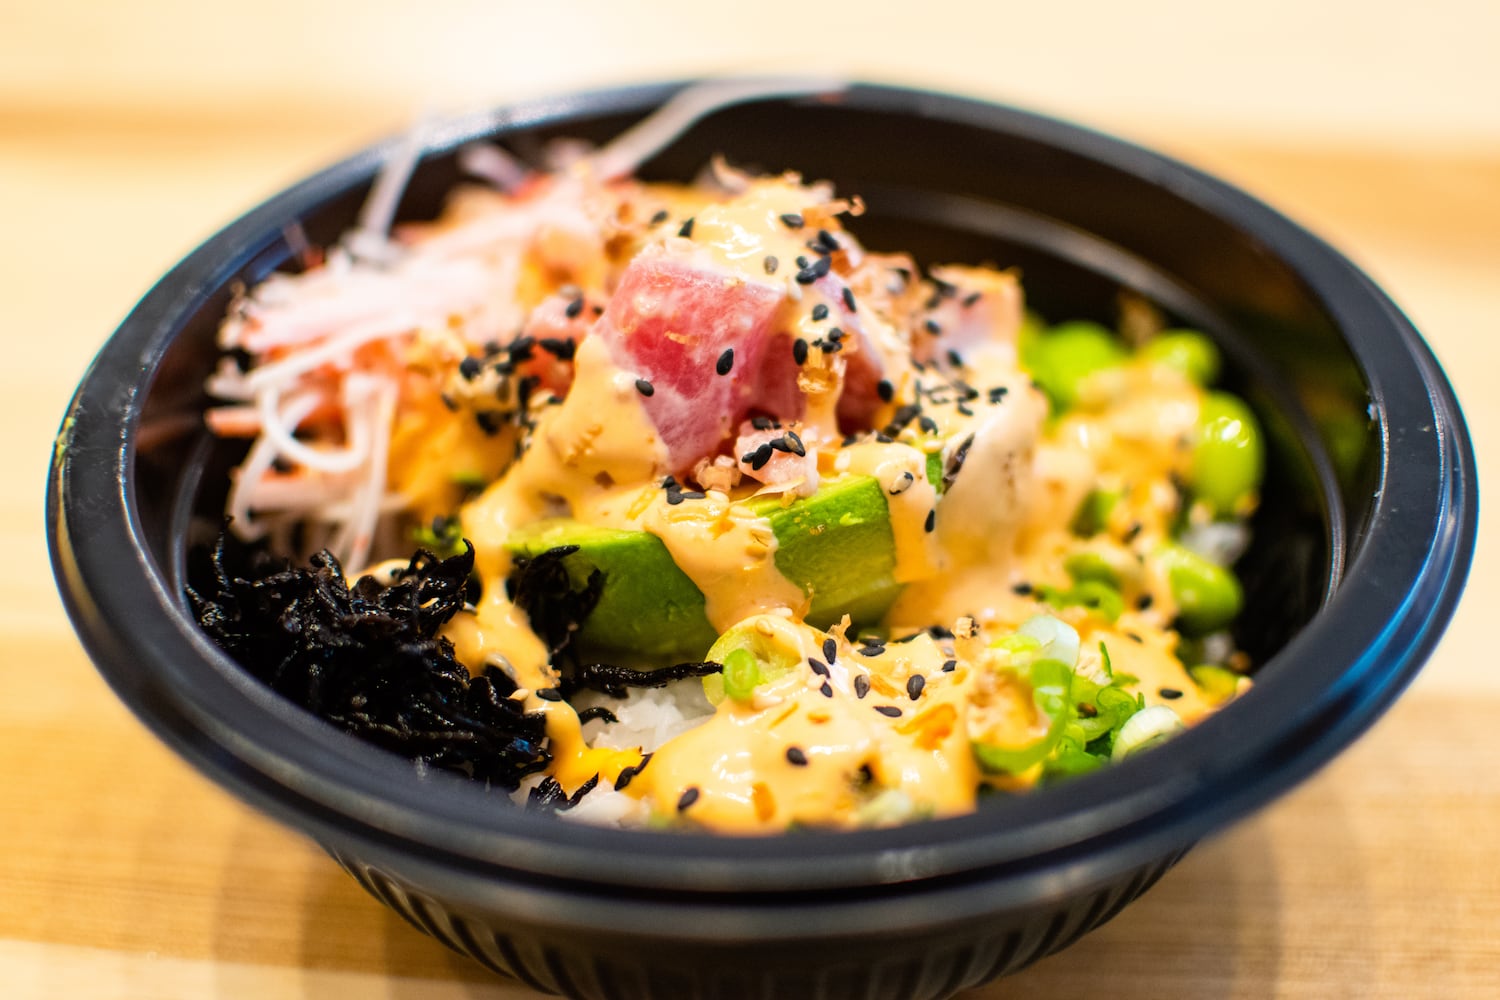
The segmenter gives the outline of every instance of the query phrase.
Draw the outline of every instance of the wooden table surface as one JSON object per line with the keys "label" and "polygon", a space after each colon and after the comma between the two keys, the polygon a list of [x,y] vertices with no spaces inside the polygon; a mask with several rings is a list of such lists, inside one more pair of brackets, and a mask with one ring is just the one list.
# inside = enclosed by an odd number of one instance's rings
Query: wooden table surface
{"label": "wooden table surface", "polygon": [[[365,895],[313,846],[234,800],[159,745],[111,695],[77,644],[52,587],[42,528],[42,491],[51,440],[70,391],[99,343],[156,276],[215,228],[278,187],[393,124],[388,118],[319,115],[227,124],[209,117],[78,117],[54,113],[0,118],[1,320],[14,363],[0,366],[1,436],[12,472],[0,482],[0,547],[12,568],[0,582],[0,791],[0,995],[13,998],[273,997],[532,998],[415,932]],[[1466,600],[1424,674],[1368,736],[1302,788],[1196,850],[1136,906],[1067,952],[971,997],[1248,998],[1500,998],[1500,670],[1485,622],[1500,603],[1492,531],[1484,532]],[[1362,152],[1167,129],[1135,135],[1241,183],[1333,240],[1380,279],[1422,327],[1456,383],[1487,474],[1494,477],[1500,430],[1500,156]]]}

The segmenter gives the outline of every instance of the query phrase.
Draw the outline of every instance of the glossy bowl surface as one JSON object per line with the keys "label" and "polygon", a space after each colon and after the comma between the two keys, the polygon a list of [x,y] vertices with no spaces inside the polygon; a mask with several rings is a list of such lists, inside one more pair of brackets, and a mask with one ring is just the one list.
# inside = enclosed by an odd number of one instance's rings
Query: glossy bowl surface
{"label": "glossy bowl surface", "polygon": [[[688,178],[716,152],[737,163],[828,179],[869,206],[852,228],[870,249],[911,249],[922,261],[989,261],[1022,267],[1030,302],[1051,318],[1111,317],[1121,288],[1150,297],[1172,321],[1211,332],[1229,358],[1229,383],[1259,411],[1272,455],[1255,545],[1240,566],[1250,600],[1237,637],[1261,664],[1251,692],[1161,750],[1031,796],[989,799],[975,815],[888,830],[757,839],[599,830],[524,813],[455,778],[427,775],[292,708],[241,671],[198,632],[181,591],[186,539],[220,510],[231,455],[202,430],[203,380],[215,360],[213,333],[236,283],[252,283],[294,259],[287,228],[296,222],[316,245],[347,229],[395,141],[372,148],[272,198],[206,242],[150,291],[96,357],[62,422],[49,481],[48,526],[58,584],[84,644],[117,694],[176,751],[247,801],[318,840],[375,895],[450,945],[537,987],[582,997],[939,997],[1023,966],[1103,922],[1152,883],[1195,841],[1293,787],[1364,731],[1418,671],[1451,616],[1471,559],[1478,511],[1474,459],[1453,391],[1416,331],[1382,292],[1335,250],[1256,200],[1183,164],[1087,130],[998,105],[862,84],[835,95],[755,101],[711,114],[644,166],[647,178]],[[666,100],[680,83],[583,94],[450,122],[439,128],[401,203],[400,218],[431,217],[457,177],[456,149],[475,138],[497,137],[519,151],[557,135],[606,140]]]}

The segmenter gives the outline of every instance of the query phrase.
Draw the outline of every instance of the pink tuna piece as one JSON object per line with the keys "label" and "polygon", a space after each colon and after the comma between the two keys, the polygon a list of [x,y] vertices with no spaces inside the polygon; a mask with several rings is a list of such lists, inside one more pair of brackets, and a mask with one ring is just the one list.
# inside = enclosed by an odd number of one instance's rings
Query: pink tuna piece
{"label": "pink tuna piece", "polygon": [[775,328],[785,293],[783,285],[753,281],[694,255],[679,253],[669,244],[643,252],[630,263],[593,334],[604,337],[617,366],[639,378],[645,408],[667,450],[670,469],[679,475],[692,468],[696,461],[717,451],[751,410],[782,418],[799,417],[802,407],[788,338]]}

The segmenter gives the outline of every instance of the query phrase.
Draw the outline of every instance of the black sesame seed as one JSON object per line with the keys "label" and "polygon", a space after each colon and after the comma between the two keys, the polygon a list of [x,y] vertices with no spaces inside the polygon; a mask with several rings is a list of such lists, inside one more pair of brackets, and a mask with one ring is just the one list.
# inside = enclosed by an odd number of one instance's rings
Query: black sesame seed
{"label": "black sesame seed", "polygon": [[846,287],[842,290],[842,295],[843,301],[847,309],[852,312],[857,310],[856,300],[850,288]]}
{"label": "black sesame seed", "polygon": [[886,705],[875,706],[875,711],[889,718],[899,718],[903,713],[899,707]]}
{"label": "black sesame seed", "polygon": [[1184,693],[1180,690],[1168,687],[1163,687],[1158,689],[1158,695],[1165,700],[1175,700],[1181,698]]}
{"label": "black sesame seed", "polygon": [[659,225],[664,222],[669,218],[669,212],[663,209],[656,212],[651,218],[649,225],[654,226]]}
{"label": "black sesame seed", "polygon": [[779,260],[773,255],[767,255],[763,264],[765,272],[769,275],[775,274],[779,266]]}
{"label": "black sesame seed", "polygon": [[785,756],[788,762],[796,766],[806,766],[808,763],[808,759],[804,751],[800,748],[796,746],[788,746],[785,752]]}
{"label": "black sesame seed", "polygon": [[543,700],[551,702],[559,702],[563,700],[562,693],[555,688],[542,688],[535,691],[536,696]]}
{"label": "black sesame seed", "polygon": [[811,317],[813,321],[821,321],[827,318],[829,311],[828,306],[824,303],[819,303],[812,308]]}
{"label": "black sesame seed", "polygon": [[466,356],[461,361],[459,365],[459,371],[462,377],[466,380],[471,380],[479,374],[481,368],[481,364],[479,360],[470,356]]}
{"label": "black sesame seed", "polygon": [[767,442],[774,451],[785,453],[790,453],[790,448],[784,436]]}
{"label": "black sesame seed", "polygon": [[574,359],[576,351],[576,341],[571,338],[545,338],[538,341],[539,346],[553,355],[560,360],[567,361]]}
{"label": "black sesame seed", "polygon": [[960,355],[955,350],[949,350],[946,355],[947,359],[952,366],[960,369],[963,365],[963,361]]}
{"label": "black sesame seed", "polygon": [[1132,524],[1123,536],[1123,541],[1128,544],[1134,540],[1139,535],[1143,528],[1141,523],[1137,522]]}
{"label": "black sesame seed", "polygon": [[565,309],[565,316],[570,319],[575,318],[581,314],[584,306],[584,300],[581,296],[569,302]]}
{"label": "black sesame seed", "polygon": [[1020,596],[1030,596],[1033,592],[1033,586],[1028,582],[1023,581],[1017,583],[1012,586],[1012,592]]}
{"label": "black sesame seed", "polygon": [[475,420],[485,434],[491,436],[497,434],[504,425],[503,413],[486,410],[475,412]]}
{"label": "black sesame seed", "polygon": [[753,452],[741,459],[749,462],[752,470],[758,470],[766,466],[775,451],[769,443],[763,443]]}
{"label": "black sesame seed", "polygon": [[804,457],[806,454],[805,446],[802,440],[794,431],[788,430],[784,435],[782,439],[792,453],[799,457]]}
{"label": "black sesame seed", "polygon": [[1008,387],[1004,386],[997,386],[988,390],[988,399],[991,404],[998,404],[1008,394]]}
{"label": "black sesame seed", "polygon": [[870,689],[870,682],[868,676],[864,674],[857,674],[854,679],[853,685],[857,698],[862,699],[866,697]]}
{"label": "black sesame seed", "polygon": [[723,376],[729,374],[732,369],[734,361],[734,348],[727,348],[718,358],[716,364],[716,371],[718,375]]}
{"label": "black sesame seed", "polygon": [[877,394],[882,401],[888,403],[892,401],[894,394],[894,385],[887,379],[882,379],[877,384]]}
{"label": "black sesame seed", "polygon": [[962,300],[962,305],[967,308],[976,304],[982,296],[982,292],[975,291]]}
{"label": "black sesame seed", "polygon": [[930,435],[935,435],[939,433],[939,427],[934,419],[922,413],[918,418],[918,423],[923,432]]}
{"label": "black sesame seed", "polygon": [[832,663],[836,660],[837,646],[836,640],[830,637],[824,640],[822,647],[823,656],[828,663]]}
{"label": "black sesame seed", "polygon": [[929,533],[933,532],[935,528],[935,507],[929,511],[924,523],[924,530]]}
{"label": "black sesame seed", "polygon": [[445,393],[440,395],[440,398],[446,408],[452,412],[456,412],[460,409],[458,402],[450,396]]}
{"label": "black sesame seed", "polygon": [[754,429],[762,431],[772,429],[779,425],[769,418],[764,416],[756,416],[751,418],[751,424]]}
{"label": "black sesame seed", "polygon": [[800,269],[804,269],[810,266],[811,261],[805,256],[800,255],[795,258],[795,265]]}
{"label": "black sesame seed", "polygon": [[804,224],[803,218],[800,214],[792,213],[787,213],[780,216],[780,221],[789,228],[794,229],[800,229]]}
{"label": "black sesame seed", "polygon": [[920,674],[913,674],[908,679],[906,685],[906,690],[909,698],[914,701],[919,699],[925,686],[925,677]]}
{"label": "black sesame seed", "polygon": [[700,500],[706,498],[706,494],[701,491],[690,491],[681,493],[681,498],[685,500]]}
{"label": "black sesame seed", "polygon": [[683,222],[678,232],[678,237],[691,238],[695,221],[694,217],[690,217]]}
{"label": "black sesame seed", "polygon": [[827,664],[813,657],[809,657],[808,662],[810,669],[816,674],[823,677],[830,677],[830,672]]}
{"label": "black sesame seed", "polygon": [[677,809],[679,812],[684,811],[693,805],[700,798],[700,789],[696,786],[689,786],[681,795],[677,804]]}
{"label": "black sesame seed", "polygon": [[678,489],[680,485],[673,475],[668,474],[663,480],[661,485],[663,489],[670,490]]}
{"label": "black sesame seed", "polygon": [[823,252],[831,253],[839,250],[839,245],[835,237],[825,229],[819,229],[817,233],[816,242]]}
{"label": "black sesame seed", "polygon": [[1153,603],[1153,596],[1149,593],[1142,593],[1137,599],[1135,603],[1138,610],[1145,610],[1151,607]]}
{"label": "black sesame seed", "polygon": [[819,691],[824,697],[831,698],[833,697],[833,690],[828,681],[824,681],[822,685],[820,686]]}
{"label": "black sesame seed", "polygon": [[666,498],[669,505],[677,506],[684,501],[684,495],[679,492],[673,491],[668,493]]}
{"label": "black sesame seed", "polygon": [[829,330],[827,336],[830,341],[837,343],[841,341],[845,335],[845,332],[840,328],[834,327]]}
{"label": "black sesame seed", "polygon": [[637,378],[634,383],[637,390],[643,397],[651,397],[654,393],[654,387],[651,382],[643,378]]}
{"label": "black sesame seed", "polygon": [[1126,637],[1138,644],[1144,644],[1144,640],[1139,634],[1132,632],[1126,632]]}
{"label": "black sesame seed", "polygon": [[888,490],[889,495],[895,496],[900,495],[907,491],[915,483],[915,476],[910,471],[903,471],[894,484]]}
{"label": "black sesame seed", "polygon": [[956,659],[948,659],[943,664],[941,668],[943,672],[952,672],[956,669],[957,663]]}
{"label": "black sesame seed", "polygon": [[806,363],[808,352],[808,344],[804,339],[798,338],[793,342],[793,354],[794,360],[799,367]]}
{"label": "black sesame seed", "polygon": [[935,336],[939,336],[942,331],[941,326],[934,320],[929,318],[924,322],[923,327],[929,335]]}
{"label": "black sesame seed", "polygon": [[974,415],[974,411],[966,403],[960,402],[956,404],[955,408],[962,416],[970,417]]}
{"label": "black sesame seed", "polygon": [[799,265],[803,268],[797,274],[795,280],[800,284],[812,284],[828,274],[831,268],[830,259],[826,257],[820,257],[806,265]]}

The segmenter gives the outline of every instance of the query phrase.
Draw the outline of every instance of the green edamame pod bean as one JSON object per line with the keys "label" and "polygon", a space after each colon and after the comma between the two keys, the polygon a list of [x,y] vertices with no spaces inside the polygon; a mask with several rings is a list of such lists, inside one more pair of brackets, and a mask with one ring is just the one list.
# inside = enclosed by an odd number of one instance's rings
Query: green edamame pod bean
{"label": "green edamame pod bean", "polygon": [[1178,607],[1178,621],[1183,630],[1191,634],[1199,635],[1225,627],[1237,616],[1243,604],[1243,593],[1240,583],[1231,571],[1180,545],[1166,543],[1156,553],[1165,570],[1173,598]]}
{"label": "green edamame pod bean", "polygon": [[1031,343],[1028,357],[1022,356],[1031,369],[1032,376],[1049,396],[1058,410],[1065,410],[1077,403],[1080,384],[1095,372],[1123,363],[1127,356],[1125,349],[1114,335],[1102,325],[1085,321],[1075,321],[1058,325]]}
{"label": "green edamame pod bean", "polygon": [[1264,462],[1264,448],[1260,430],[1253,414],[1245,403],[1230,393],[1206,392],[1197,422],[1188,479],[1193,495],[1209,504],[1217,515],[1225,516],[1240,512],[1256,495],[1261,481]]}
{"label": "green edamame pod bean", "polygon": [[1141,346],[1140,353],[1143,357],[1179,371],[1198,385],[1206,386],[1212,384],[1218,376],[1221,365],[1220,353],[1214,343],[1202,333],[1188,329],[1172,329],[1161,332]]}

